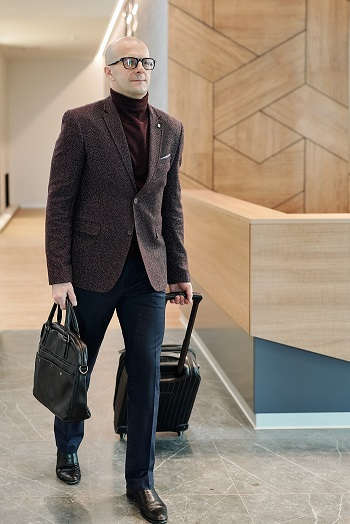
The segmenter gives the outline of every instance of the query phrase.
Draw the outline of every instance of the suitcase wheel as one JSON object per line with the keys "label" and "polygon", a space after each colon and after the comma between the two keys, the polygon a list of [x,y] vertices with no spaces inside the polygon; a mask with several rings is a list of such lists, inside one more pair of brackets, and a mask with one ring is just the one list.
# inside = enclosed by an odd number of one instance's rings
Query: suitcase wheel
{"label": "suitcase wheel", "polygon": [[176,429],[178,436],[183,436],[184,431],[188,429],[188,424],[181,424],[177,426]]}

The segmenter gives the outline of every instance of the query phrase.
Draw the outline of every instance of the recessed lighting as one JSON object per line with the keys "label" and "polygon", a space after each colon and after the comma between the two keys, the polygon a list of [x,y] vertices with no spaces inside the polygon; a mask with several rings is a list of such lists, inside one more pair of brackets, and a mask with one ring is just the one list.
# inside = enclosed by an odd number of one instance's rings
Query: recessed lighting
{"label": "recessed lighting", "polygon": [[109,23],[107,29],[103,38],[99,49],[96,56],[98,57],[102,57],[112,33],[117,20],[121,10],[124,3],[124,0],[119,0],[118,4],[116,6]]}

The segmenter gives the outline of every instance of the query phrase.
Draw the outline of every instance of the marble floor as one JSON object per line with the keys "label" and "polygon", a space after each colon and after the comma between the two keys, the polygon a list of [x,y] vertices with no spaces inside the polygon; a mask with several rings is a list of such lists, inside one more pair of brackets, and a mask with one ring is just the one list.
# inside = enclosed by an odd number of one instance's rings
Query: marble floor
{"label": "marble floor", "polygon": [[[157,490],[168,506],[170,524],[232,524],[327,524],[350,523],[350,430],[287,430],[255,431],[248,422],[197,348],[202,380],[189,428],[182,437],[172,434],[159,434],[157,440],[155,477]],[[83,475],[80,484],[70,487],[59,481],[55,474],[55,448],[52,430],[52,415],[31,396],[34,360],[39,333],[35,331],[3,331],[0,335],[0,523],[5,524],[118,524],[136,524],[144,522],[137,509],[126,500],[124,478],[125,443],[114,433],[112,403],[118,355],[117,350],[123,348],[119,329],[111,329],[107,334],[94,373],[88,400],[93,416],[86,424],[86,436],[78,454]],[[182,330],[167,330],[166,343],[177,342],[182,336]]]}

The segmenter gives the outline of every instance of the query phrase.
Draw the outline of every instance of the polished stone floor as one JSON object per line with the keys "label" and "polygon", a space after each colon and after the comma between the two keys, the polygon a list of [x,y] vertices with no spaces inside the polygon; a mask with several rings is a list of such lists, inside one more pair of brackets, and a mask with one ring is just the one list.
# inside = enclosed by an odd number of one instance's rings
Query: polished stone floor
{"label": "polished stone floor", "polygon": [[[199,350],[197,354],[201,369],[202,381],[188,429],[181,438],[172,434],[160,434],[157,439],[156,469],[155,474],[157,490],[168,506],[170,524],[232,524],[327,524],[350,523],[350,430],[287,430],[255,431],[246,420]],[[52,431],[52,416],[32,397],[32,383],[34,360],[39,333],[35,331],[5,331],[0,334],[0,524],[7,524],[113,524],[135,524],[144,522],[137,509],[125,499],[124,472],[125,443],[114,433],[112,403],[118,355],[117,350],[123,348],[120,332],[115,328],[108,332],[95,369],[89,396],[92,418],[86,423],[86,435],[79,452],[82,477],[80,484],[69,488],[55,477],[55,448]],[[177,342],[182,336],[181,330],[167,330],[166,342]]]}

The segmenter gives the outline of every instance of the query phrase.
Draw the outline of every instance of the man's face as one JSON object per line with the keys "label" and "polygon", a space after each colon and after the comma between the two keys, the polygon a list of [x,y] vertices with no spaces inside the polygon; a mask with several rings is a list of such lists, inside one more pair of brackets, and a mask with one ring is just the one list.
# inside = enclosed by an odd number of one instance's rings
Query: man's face
{"label": "man's face", "polygon": [[[111,88],[115,91],[123,95],[131,98],[140,99],[145,96],[149,89],[151,77],[151,70],[145,70],[140,61],[135,69],[126,69],[121,61],[116,64],[105,67],[105,72],[111,83]],[[114,50],[115,60],[125,57],[148,58],[149,54],[148,48],[141,42],[137,41],[131,42],[123,42],[117,43]]]}

